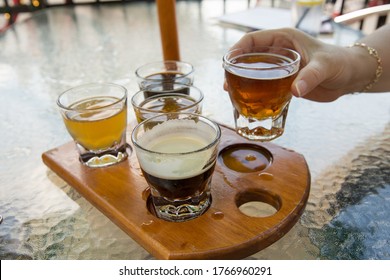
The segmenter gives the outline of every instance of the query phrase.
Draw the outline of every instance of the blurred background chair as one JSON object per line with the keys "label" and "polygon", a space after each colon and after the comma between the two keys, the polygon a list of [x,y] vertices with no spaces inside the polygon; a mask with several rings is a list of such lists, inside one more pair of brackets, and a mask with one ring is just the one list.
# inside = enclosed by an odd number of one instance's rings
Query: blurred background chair
{"label": "blurred background chair", "polygon": [[354,28],[359,29],[366,35],[371,33],[376,29],[385,24],[390,23],[390,4],[385,4],[387,5],[382,5],[370,7],[358,10],[341,15],[335,17],[334,20],[336,23],[341,24],[348,25]]}

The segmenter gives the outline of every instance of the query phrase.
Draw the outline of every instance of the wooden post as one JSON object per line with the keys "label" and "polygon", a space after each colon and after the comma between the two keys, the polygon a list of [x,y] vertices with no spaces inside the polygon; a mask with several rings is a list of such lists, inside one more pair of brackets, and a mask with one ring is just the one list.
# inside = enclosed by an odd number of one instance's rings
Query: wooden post
{"label": "wooden post", "polygon": [[163,55],[164,60],[180,60],[179,44],[178,39],[178,32],[176,18],[176,8],[175,10],[176,0],[156,0],[158,13],[159,22],[161,39]]}

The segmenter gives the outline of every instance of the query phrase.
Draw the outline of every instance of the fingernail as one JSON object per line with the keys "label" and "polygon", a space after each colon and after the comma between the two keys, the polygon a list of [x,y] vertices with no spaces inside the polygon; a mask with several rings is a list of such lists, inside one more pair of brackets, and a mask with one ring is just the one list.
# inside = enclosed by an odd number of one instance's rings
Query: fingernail
{"label": "fingernail", "polygon": [[297,92],[299,96],[300,97],[301,97],[306,94],[307,87],[307,83],[303,80],[299,80],[295,85]]}

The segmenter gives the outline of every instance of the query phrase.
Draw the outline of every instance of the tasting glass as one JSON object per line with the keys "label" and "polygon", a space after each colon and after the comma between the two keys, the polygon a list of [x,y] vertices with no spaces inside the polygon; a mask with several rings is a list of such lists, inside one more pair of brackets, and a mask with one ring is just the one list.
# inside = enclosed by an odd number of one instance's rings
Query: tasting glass
{"label": "tasting glass", "polygon": [[201,114],[204,96],[201,90],[196,87],[182,84],[172,83],[174,84],[170,84],[170,89],[166,89],[161,85],[155,85],[143,90],[138,91],[131,99],[131,103],[135,113],[138,123],[139,123],[147,119],[162,113],[177,112],[192,113]]}
{"label": "tasting glass", "polygon": [[138,84],[140,89],[146,89],[151,86],[158,85],[164,85],[165,90],[169,90],[172,83],[179,83],[189,85],[193,85],[194,75],[194,67],[189,63],[181,61],[168,60],[164,61],[151,62],[146,64],[139,67],[135,72],[137,79]]}
{"label": "tasting glass", "polygon": [[126,159],[128,155],[126,148],[127,105],[127,89],[119,85],[108,83],[92,83],[74,87],[62,93],[57,99],[57,103],[67,130],[74,140],[79,154],[80,161],[85,165],[89,167],[103,167],[118,163]]}
{"label": "tasting glass", "polygon": [[234,115],[236,131],[238,134],[251,140],[269,141],[283,135],[289,105],[292,95],[290,90],[293,81],[298,73],[300,61],[300,56],[296,51],[284,48],[274,47],[261,47],[239,48],[229,51],[223,58],[223,64],[228,92],[234,108]]}
{"label": "tasting glass", "polygon": [[151,204],[156,216],[164,220],[178,222],[189,220],[200,216],[211,206],[211,181],[215,166],[221,131],[217,123],[197,114],[183,113],[166,113],[147,119],[136,126],[132,133],[132,140],[141,170],[151,190]]}

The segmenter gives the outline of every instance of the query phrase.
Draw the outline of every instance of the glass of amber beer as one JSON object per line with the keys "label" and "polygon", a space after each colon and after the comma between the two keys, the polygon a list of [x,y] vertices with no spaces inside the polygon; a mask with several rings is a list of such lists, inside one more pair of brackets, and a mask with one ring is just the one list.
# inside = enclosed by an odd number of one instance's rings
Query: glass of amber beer
{"label": "glass of amber beer", "polygon": [[74,140],[79,153],[80,161],[87,166],[92,167],[102,167],[114,164],[122,161],[126,159],[128,155],[126,151],[127,102],[127,89],[119,85],[107,83],[91,83],[72,88],[62,93],[58,98],[57,102],[67,130]]}
{"label": "glass of amber beer", "polygon": [[163,85],[159,85],[149,86],[148,89],[138,91],[131,99],[131,103],[135,113],[137,120],[139,123],[158,114],[173,112],[183,112],[201,114],[202,112],[202,105],[204,97],[203,93],[197,87],[174,83],[170,85],[170,89],[165,89]]}
{"label": "glass of amber beer", "polygon": [[135,72],[140,90],[149,88],[150,86],[159,85],[163,85],[165,90],[171,90],[171,83],[179,83],[189,85],[193,85],[194,75],[194,67],[189,63],[181,61],[168,60],[162,61],[153,62],[140,66]]}
{"label": "glass of amber beer", "polygon": [[246,49],[235,49],[228,52],[223,58],[223,64],[228,92],[234,108],[234,114],[236,129],[237,133],[251,140],[269,141],[283,135],[289,105],[292,95],[290,89],[293,81],[298,73],[300,61],[300,55],[293,50],[276,47],[253,47]]}
{"label": "glass of amber beer", "polygon": [[132,133],[132,139],[140,167],[147,182],[150,187],[152,204],[157,217],[169,221],[178,222],[196,218],[204,213],[209,207],[211,203],[210,187],[212,175],[215,167],[221,132],[219,126],[211,120],[197,114],[183,113],[165,113],[146,120],[136,126]]}

